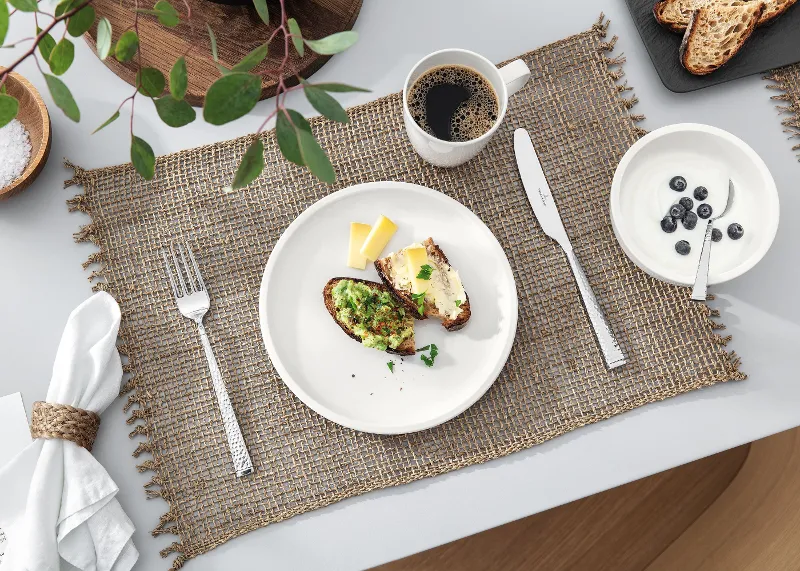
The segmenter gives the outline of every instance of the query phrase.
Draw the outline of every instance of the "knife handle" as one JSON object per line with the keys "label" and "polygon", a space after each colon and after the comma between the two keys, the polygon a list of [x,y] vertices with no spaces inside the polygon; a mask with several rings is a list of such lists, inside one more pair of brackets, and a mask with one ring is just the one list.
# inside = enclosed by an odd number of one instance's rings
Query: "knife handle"
{"label": "knife handle", "polygon": [[608,368],[612,369],[626,364],[627,360],[616,339],[593,292],[590,284],[572,248],[564,249],[574,275],[586,309]]}

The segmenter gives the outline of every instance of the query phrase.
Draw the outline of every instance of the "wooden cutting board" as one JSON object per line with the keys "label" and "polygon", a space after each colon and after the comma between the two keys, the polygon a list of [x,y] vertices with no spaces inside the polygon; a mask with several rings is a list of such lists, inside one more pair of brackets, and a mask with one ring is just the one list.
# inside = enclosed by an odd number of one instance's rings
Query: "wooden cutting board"
{"label": "wooden cutting board", "polygon": [[800,2],[771,24],[758,28],[740,52],[727,65],[707,76],[695,76],[686,71],[682,66],[679,59],[679,48],[682,36],[669,31],[658,24],[653,15],[653,10],[656,0],[626,0],[633,19],[659,76],[666,87],[674,92],[688,92],[791,64],[800,61]]}
{"label": "wooden cutting board", "polygon": [[[277,1],[268,0],[271,22],[269,27],[261,21],[252,5],[227,5],[214,3],[207,0],[187,0],[192,12],[191,20],[185,20],[186,9],[182,1],[171,2],[181,14],[182,22],[176,28],[167,28],[159,24],[154,16],[142,15],[138,23],[141,42],[142,67],[156,67],[167,77],[172,66],[178,57],[186,56],[189,81],[186,99],[191,105],[202,106],[205,92],[212,83],[221,76],[212,59],[207,24],[211,26],[217,39],[220,65],[230,68],[252,50],[265,42],[277,26],[280,16],[280,7]],[[287,15],[296,19],[304,36],[309,39],[318,39],[334,33],[351,29],[360,11],[362,0],[287,0]],[[115,43],[123,31],[133,26],[133,0],[93,0],[98,17],[107,17],[112,24],[113,40]],[[287,85],[297,85],[296,73],[307,79],[332,56],[321,56],[307,49],[301,59],[291,46],[288,65]],[[258,73],[277,68],[284,55],[282,35],[270,44],[268,58],[252,72]],[[118,76],[133,86],[137,67],[133,62],[120,63],[112,55],[103,62]],[[262,99],[275,95],[276,85],[272,75],[266,74],[262,82]],[[96,23],[84,37],[90,46],[95,50],[97,28]]]}

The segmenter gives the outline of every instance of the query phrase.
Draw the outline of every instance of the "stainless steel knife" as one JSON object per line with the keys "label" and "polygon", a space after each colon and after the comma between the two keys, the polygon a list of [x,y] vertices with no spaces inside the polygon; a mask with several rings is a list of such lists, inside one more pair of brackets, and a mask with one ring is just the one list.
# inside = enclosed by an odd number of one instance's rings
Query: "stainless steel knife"
{"label": "stainless steel knife", "polygon": [[543,231],[560,245],[565,253],[575,278],[596,337],[608,368],[612,369],[626,364],[627,360],[618,343],[599,305],[586,276],[575,254],[552,196],[549,186],[529,135],[525,129],[517,129],[514,134],[514,145],[517,162],[524,188],[535,215]]}

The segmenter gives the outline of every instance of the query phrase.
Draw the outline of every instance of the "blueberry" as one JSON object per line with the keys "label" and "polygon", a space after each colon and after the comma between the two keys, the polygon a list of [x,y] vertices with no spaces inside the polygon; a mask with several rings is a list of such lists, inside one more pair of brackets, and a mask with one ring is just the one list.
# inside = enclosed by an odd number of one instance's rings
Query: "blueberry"
{"label": "blueberry", "polygon": [[703,203],[704,204],[699,205],[697,209],[697,214],[700,218],[707,219],[711,217],[713,210],[711,206],[707,204]]}
{"label": "blueberry", "polygon": [[712,229],[712,236],[711,238],[713,242],[718,242],[722,240],[723,236],[722,232],[719,229],[716,228]]}
{"label": "blueberry", "polygon": [[691,211],[694,207],[694,203],[691,198],[687,197],[684,197],[679,200],[679,204],[684,207],[687,211]]}
{"label": "blueberry", "polygon": [[701,186],[700,186],[695,189],[693,193],[694,197],[696,200],[701,201],[706,199],[708,195],[708,191],[705,187]]}
{"label": "blueberry", "polygon": [[669,184],[670,188],[678,192],[684,191],[687,187],[687,183],[685,179],[681,176],[675,176],[670,180]]}
{"label": "blueberry", "polygon": [[670,207],[669,216],[678,219],[682,219],[686,213],[685,207],[680,204],[675,204]]}
{"label": "blueberry", "polygon": [[675,245],[675,249],[677,253],[684,256],[689,254],[691,250],[691,247],[688,241],[684,240],[679,240]]}
{"label": "blueberry", "polygon": [[673,233],[677,228],[677,224],[674,219],[670,216],[665,216],[661,221],[660,225],[663,231],[667,233]]}
{"label": "blueberry", "polygon": [[696,227],[698,220],[698,216],[694,212],[688,211],[685,215],[682,221],[683,226],[688,230],[692,230]]}
{"label": "blueberry", "polygon": [[728,236],[732,239],[736,240],[740,239],[743,235],[744,231],[743,227],[737,223],[733,223],[728,226],[727,231]]}

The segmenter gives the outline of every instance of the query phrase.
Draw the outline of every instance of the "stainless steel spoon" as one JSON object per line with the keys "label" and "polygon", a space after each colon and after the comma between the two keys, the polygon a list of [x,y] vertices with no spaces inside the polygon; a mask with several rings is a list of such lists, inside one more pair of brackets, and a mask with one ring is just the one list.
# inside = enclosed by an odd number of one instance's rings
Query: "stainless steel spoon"
{"label": "stainless steel spoon", "polygon": [[705,301],[707,298],[707,289],[710,260],[711,240],[714,222],[725,215],[731,208],[734,198],[735,191],[733,182],[729,179],[729,184],[728,195],[725,208],[722,213],[709,219],[707,225],[700,257],[697,270],[695,281],[692,291],[691,299],[697,301]]}

